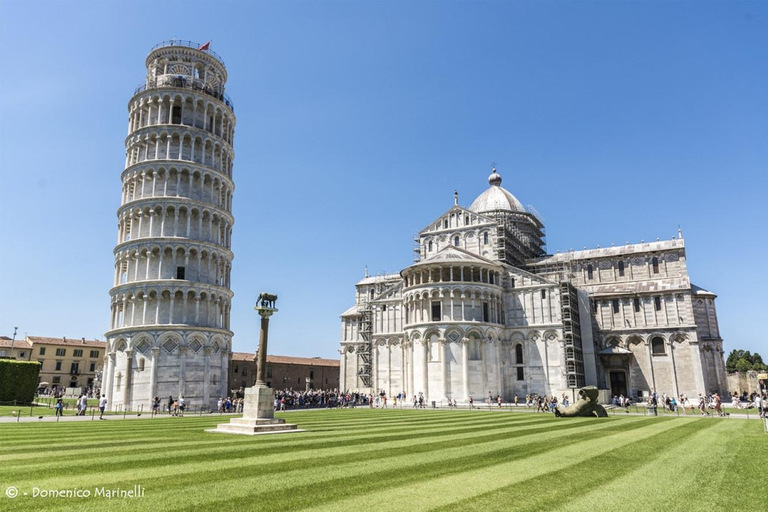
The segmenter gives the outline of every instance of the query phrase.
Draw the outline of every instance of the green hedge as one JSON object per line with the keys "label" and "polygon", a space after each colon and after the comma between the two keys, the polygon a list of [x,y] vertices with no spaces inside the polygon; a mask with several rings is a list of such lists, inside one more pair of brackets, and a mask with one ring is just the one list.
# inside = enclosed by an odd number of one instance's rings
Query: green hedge
{"label": "green hedge", "polygon": [[38,382],[38,378],[41,365],[38,361],[27,361],[5,360],[0,359],[0,402],[16,401],[20,403],[32,403]]}

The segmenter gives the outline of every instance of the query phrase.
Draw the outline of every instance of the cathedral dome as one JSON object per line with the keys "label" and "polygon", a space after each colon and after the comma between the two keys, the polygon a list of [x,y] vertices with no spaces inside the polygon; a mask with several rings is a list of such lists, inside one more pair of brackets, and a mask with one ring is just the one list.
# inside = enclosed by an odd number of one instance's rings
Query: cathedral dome
{"label": "cathedral dome", "polygon": [[520,212],[525,212],[524,208],[517,198],[508,191],[501,187],[502,179],[494,167],[492,174],[488,178],[490,187],[479,196],[475,200],[469,208],[471,211],[480,213],[485,212],[501,210]]}

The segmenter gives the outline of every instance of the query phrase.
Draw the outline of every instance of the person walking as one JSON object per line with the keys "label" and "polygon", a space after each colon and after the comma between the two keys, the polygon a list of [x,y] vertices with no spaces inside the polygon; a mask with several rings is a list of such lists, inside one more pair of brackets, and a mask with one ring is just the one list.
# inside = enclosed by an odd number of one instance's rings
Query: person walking
{"label": "person walking", "polygon": [[502,399],[500,395],[497,395],[496,399],[497,401],[498,407],[501,408],[502,406]]}
{"label": "person walking", "polygon": [[518,407],[518,397],[516,394],[514,397],[514,403],[515,407]]}
{"label": "person walking", "polygon": [[64,416],[63,415],[63,402],[61,398],[57,398],[57,399],[56,403],[54,407],[55,409],[55,413],[56,417]]}
{"label": "person walking", "polygon": [[99,402],[100,420],[104,419],[103,417],[107,403],[107,399],[106,398],[103,394],[99,400]]}
{"label": "person walking", "polygon": [[169,416],[170,415],[173,413],[173,407],[174,401],[172,395],[169,395],[167,406]]}
{"label": "person walking", "polygon": [[469,405],[470,409],[473,409],[473,399],[471,395],[468,398]]}

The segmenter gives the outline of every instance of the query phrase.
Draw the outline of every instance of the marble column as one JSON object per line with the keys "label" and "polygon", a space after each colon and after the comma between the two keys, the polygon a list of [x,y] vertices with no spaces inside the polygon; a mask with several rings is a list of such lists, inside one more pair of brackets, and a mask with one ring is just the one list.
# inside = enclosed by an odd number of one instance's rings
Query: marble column
{"label": "marble column", "polygon": [[157,364],[160,352],[160,348],[154,346],[151,350],[150,375],[149,398],[150,407],[152,403],[157,392]]}
{"label": "marble column", "polygon": [[679,401],[679,391],[677,379],[677,375],[675,359],[674,352],[675,351],[674,340],[670,339],[668,343],[670,358],[671,374],[672,372],[673,396]]}
{"label": "marble column", "polygon": [[229,396],[230,392],[228,380],[229,376],[229,362],[231,359],[232,352],[227,348],[222,351],[221,372],[221,387],[224,391],[224,394],[221,396]]}
{"label": "marble column", "polygon": [[[113,397],[114,378],[115,362],[115,352],[113,350],[107,354],[106,371],[106,378],[102,384],[102,394],[106,395],[108,410],[114,410],[112,401]],[[106,384],[106,394],[103,390]]]}
{"label": "marble column", "polygon": [[466,402],[469,396],[469,362],[468,355],[470,339],[466,338],[462,338],[461,342],[462,346],[462,369],[463,391],[463,397]]}
{"label": "marble column", "polygon": [[392,347],[391,343],[387,343],[387,372],[386,385],[387,385],[386,389],[387,397],[391,398],[393,393],[392,392]]}
{"label": "marble column", "polygon": [[481,344],[481,351],[480,351],[482,362],[482,387],[483,399],[485,399],[485,393],[490,391],[490,385],[488,377],[488,348],[489,344],[488,340],[485,339],[478,342]]}
{"label": "marble column", "polygon": [[691,349],[691,358],[693,370],[694,382],[699,392],[708,393],[709,391],[704,380],[703,371],[703,362],[701,356],[701,349],[698,340],[688,341]]}
{"label": "marble column", "polygon": [[203,398],[202,407],[209,407],[211,402],[210,397],[210,356],[212,351],[211,347],[203,347],[204,359],[203,387]]}
{"label": "marble column", "polygon": [[650,371],[651,377],[651,394],[656,391],[655,377],[653,363],[652,348],[649,340],[646,340],[645,343],[647,351]]}
{"label": "marble column", "polygon": [[125,367],[125,375],[123,393],[123,408],[124,410],[129,408],[131,399],[132,375],[132,362],[133,350],[126,350],[125,353],[126,360]]}
{"label": "marble column", "polygon": [[424,399],[426,403],[426,401],[429,394],[429,379],[428,372],[429,350],[429,343],[428,339],[421,339],[423,358],[422,383],[422,390],[424,395]]}
{"label": "marble column", "polygon": [[379,362],[378,351],[378,341],[373,341],[371,344],[372,351],[371,354],[371,388],[374,395],[378,395],[379,391],[378,375],[378,366]]}
{"label": "marble column", "polygon": [[342,347],[339,351],[340,355],[340,372],[339,391],[343,393],[347,388],[346,384],[347,358],[346,356],[347,352],[346,347]]}
{"label": "marble column", "polygon": [[494,340],[492,345],[495,359],[495,379],[497,391],[497,394],[504,398],[504,389],[502,381],[501,368],[501,359],[502,345],[499,339]]}
{"label": "marble column", "polygon": [[186,361],[187,347],[182,345],[179,349],[179,353],[178,357],[179,361],[179,379],[178,386],[177,397],[183,397],[185,392],[186,374]]}
{"label": "marble column", "polygon": [[409,393],[412,396],[417,393],[416,387],[414,379],[414,355],[415,351],[414,342],[411,342],[408,347],[408,383],[410,388]]}
{"label": "marble column", "polygon": [[441,371],[443,383],[442,384],[442,397],[447,400],[449,398],[450,390],[449,361],[449,346],[445,338],[439,338],[438,340],[441,349],[442,371]]}

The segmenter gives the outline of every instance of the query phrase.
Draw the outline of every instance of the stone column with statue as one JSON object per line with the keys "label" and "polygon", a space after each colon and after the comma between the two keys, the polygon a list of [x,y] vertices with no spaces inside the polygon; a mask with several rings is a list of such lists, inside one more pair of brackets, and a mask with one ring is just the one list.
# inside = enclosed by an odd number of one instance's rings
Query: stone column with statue
{"label": "stone column with statue", "polygon": [[233,418],[228,424],[219,424],[216,429],[206,430],[208,432],[249,435],[292,432],[300,432],[296,424],[287,424],[284,419],[274,417],[274,390],[267,386],[265,381],[268,339],[269,321],[271,316],[278,311],[275,307],[277,296],[273,294],[260,293],[255,308],[261,319],[261,325],[258,352],[257,373],[256,382],[253,387],[246,388],[244,393],[243,418]]}

